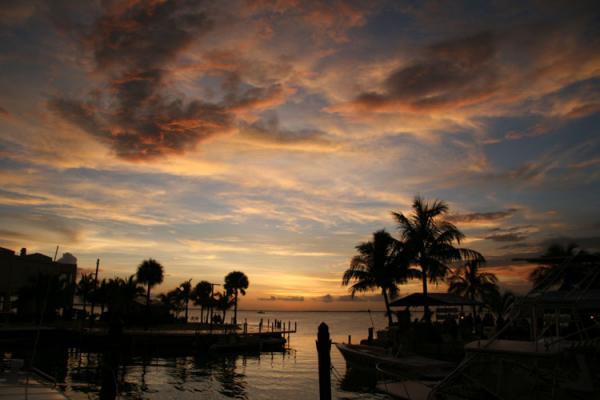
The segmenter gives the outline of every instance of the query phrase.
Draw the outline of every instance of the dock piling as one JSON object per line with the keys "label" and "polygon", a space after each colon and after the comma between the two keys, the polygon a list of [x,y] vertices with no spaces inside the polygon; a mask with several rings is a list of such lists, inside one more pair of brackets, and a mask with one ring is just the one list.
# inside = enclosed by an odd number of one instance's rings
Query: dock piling
{"label": "dock piling", "polygon": [[319,325],[316,344],[318,355],[319,385],[319,390],[320,400],[331,400],[331,378],[330,374],[331,364],[330,352],[331,348],[331,342],[328,325],[323,322]]}

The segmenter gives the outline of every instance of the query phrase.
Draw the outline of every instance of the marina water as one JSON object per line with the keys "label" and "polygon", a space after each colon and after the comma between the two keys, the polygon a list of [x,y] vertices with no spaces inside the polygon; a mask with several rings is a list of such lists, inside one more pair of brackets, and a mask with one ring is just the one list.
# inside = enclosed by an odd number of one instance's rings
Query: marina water
{"label": "marina water", "polygon": [[[354,344],[367,336],[368,328],[373,324],[376,330],[385,327],[386,321],[383,312],[273,312],[240,311],[238,315],[238,322],[247,320],[249,324],[257,324],[261,318],[266,322],[274,319],[297,324],[297,332],[291,335],[288,350],[282,353],[212,354],[190,352],[183,356],[166,356],[159,353],[129,356],[121,359],[117,380],[120,388],[120,399],[279,399],[294,400],[318,398],[317,353],[315,343],[318,324],[325,322],[329,325],[332,342],[347,342],[349,334]],[[82,352],[74,349],[41,348],[39,352],[37,365],[60,382],[65,393],[72,399],[84,399],[97,398],[100,387],[100,354]],[[358,374],[347,375],[345,362],[337,349],[332,345],[332,398],[343,399],[388,399],[385,395],[375,393],[372,387],[373,382]]]}

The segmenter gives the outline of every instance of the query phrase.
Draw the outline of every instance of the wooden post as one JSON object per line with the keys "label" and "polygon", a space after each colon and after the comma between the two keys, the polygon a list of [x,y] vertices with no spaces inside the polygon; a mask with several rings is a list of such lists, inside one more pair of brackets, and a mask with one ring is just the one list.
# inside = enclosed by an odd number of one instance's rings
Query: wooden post
{"label": "wooden post", "polygon": [[297,321],[295,321],[294,328],[294,332],[298,331],[297,330]]}
{"label": "wooden post", "polygon": [[374,331],[373,327],[369,327],[368,330],[368,341],[370,344],[373,340],[373,329]]}
{"label": "wooden post", "polygon": [[351,339],[351,335],[348,335],[348,344],[352,344]]}
{"label": "wooden post", "polygon": [[323,322],[318,326],[318,334],[316,344],[318,355],[319,385],[320,400],[331,400],[331,378],[330,374],[331,364],[330,353],[331,345],[331,341],[327,324]]}

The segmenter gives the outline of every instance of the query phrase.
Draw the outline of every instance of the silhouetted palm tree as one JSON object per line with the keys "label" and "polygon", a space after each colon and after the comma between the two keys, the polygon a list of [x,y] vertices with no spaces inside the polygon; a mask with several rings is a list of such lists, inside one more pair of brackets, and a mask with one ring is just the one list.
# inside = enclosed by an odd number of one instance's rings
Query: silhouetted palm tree
{"label": "silhouetted palm tree", "polygon": [[[481,272],[480,269],[484,262],[483,260],[473,260],[469,261],[462,267],[456,269],[449,279],[449,285],[448,292],[462,296],[472,301],[485,301],[486,295],[492,292],[498,292],[497,279],[496,275],[488,272]],[[476,307],[473,303],[473,317],[476,317]]]}
{"label": "silhouetted palm tree", "polygon": [[342,285],[347,285],[354,282],[350,289],[352,297],[358,292],[365,292],[380,289],[384,299],[389,326],[392,326],[392,316],[389,305],[390,299],[396,297],[398,292],[398,284],[404,283],[409,279],[415,278],[420,275],[418,270],[409,268],[408,260],[404,258],[402,244],[394,239],[385,229],[373,233],[373,240],[359,244],[355,247],[359,254],[353,257],[350,264],[350,268],[345,271],[342,281]]}
{"label": "silhouetted palm tree", "polygon": [[244,273],[240,271],[233,271],[228,274],[225,278],[224,288],[228,291],[234,295],[234,325],[237,325],[238,293],[245,295],[245,291],[249,285],[248,277]]}
{"label": "silhouetted palm tree", "polygon": [[[492,291],[485,293],[484,298],[484,302],[489,309],[494,313],[497,322],[505,321],[512,306],[516,300],[516,296],[510,291],[506,291],[502,293],[498,290],[496,291]],[[501,327],[502,323],[498,323],[498,326]]]}
{"label": "silhouetted palm tree", "polygon": [[[204,312],[205,308],[210,307],[212,303],[211,301],[212,291],[212,284],[207,281],[202,281],[195,285],[191,295],[195,305],[199,305],[201,308],[201,312],[200,321],[204,323]],[[207,312],[208,315],[208,309]]]}
{"label": "silhouetted palm tree", "polygon": [[144,295],[144,291],[143,287],[139,285],[135,275],[131,275],[126,280],[118,277],[110,279],[106,283],[106,296],[108,303],[107,305],[110,313],[114,315],[125,315],[129,314],[133,302],[139,297]]}
{"label": "silhouetted palm tree", "polygon": [[93,290],[90,296],[94,303],[99,304],[101,308],[100,315],[101,317],[108,303],[107,292],[107,286],[108,282],[106,279],[102,279],[99,283],[97,287]]}
{"label": "silhouetted palm tree", "polygon": [[222,312],[222,320],[224,324],[226,320],[226,314],[227,310],[234,306],[234,299],[231,294],[226,291],[224,291],[216,294],[215,300],[215,304],[216,308]]}
{"label": "silhouetted palm tree", "polygon": [[560,290],[571,290],[577,288],[592,288],[596,289],[600,288],[600,277],[598,273],[600,261],[600,254],[593,254],[579,248],[578,244],[572,243],[566,246],[555,244],[550,245],[544,254],[536,258],[526,260],[538,264],[537,268],[530,273],[529,280],[532,281],[535,289],[542,290],[550,288],[557,288]]}
{"label": "silhouetted palm tree", "polygon": [[[446,277],[450,267],[450,263],[463,259],[468,260],[480,260],[484,258],[479,253],[473,250],[456,247],[464,237],[463,233],[450,222],[440,219],[449,211],[446,203],[442,201],[426,202],[417,195],[412,205],[413,215],[406,216],[401,213],[392,212],[397,222],[402,241],[411,255],[411,263],[420,266],[423,292],[426,297],[428,293],[427,282],[437,283]],[[428,307],[426,304],[424,316],[429,320],[430,316]]]}
{"label": "silhouetted palm tree", "polygon": [[188,323],[189,303],[191,296],[192,287],[191,283],[191,279],[189,280],[184,282],[180,284],[179,289],[179,295],[184,304],[185,310],[185,322]]}
{"label": "silhouetted palm tree", "polygon": [[150,258],[150,259],[143,261],[139,266],[137,272],[137,282],[147,285],[146,304],[148,308],[150,304],[150,292],[152,287],[158,284],[162,283],[164,276],[164,270],[163,266],[154,259]]}
{"label": "silhouetted palm tree", "polygon": [[86,274],[82,273],[81,277],[77,285],[76,290],[76,294],[81,298],[82,302],[83,314],[86,315],[86,309],[87,301],[90,297],[95,288],[95,279],[92,273]]}
{"label": "silhouetted palm tree", "polygon": [[184,310],[185,306],[181,293],[181,289],[178,287],[168,292],[158,296],[160,300],[168,309],[174,313],[176,318],[179,318],[179,314]]}

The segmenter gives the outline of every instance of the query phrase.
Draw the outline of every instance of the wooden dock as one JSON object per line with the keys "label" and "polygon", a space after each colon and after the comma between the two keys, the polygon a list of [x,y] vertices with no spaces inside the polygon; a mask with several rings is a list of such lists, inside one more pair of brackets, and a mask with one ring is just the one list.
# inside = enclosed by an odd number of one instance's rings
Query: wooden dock
{"label": "wooden dock", "polygon": [[[80,326],[61,327],[57,326],[40,329],[40,343],[61,343],[92,350],[102,351],[109,345],[117,345],[132,351],[145,351],[150,348],[154,349],[184,352],[224,350],[278,351],[283,349],[292,334],[296,332],[296,324],[282,324],[278,326],[254,326],[244,323],[238,328],[218,326],[210,327],[191,324],[187,325],[170,325],[151,327],[147,329],[140,327],[122,327],[117,334],[111,333],[107,326],[91,328]],[[5,346],[17,345],[26,346],[32,343],[37,333],[37,327],[18,327],[14,326],[0,328],[0,343]]]}

